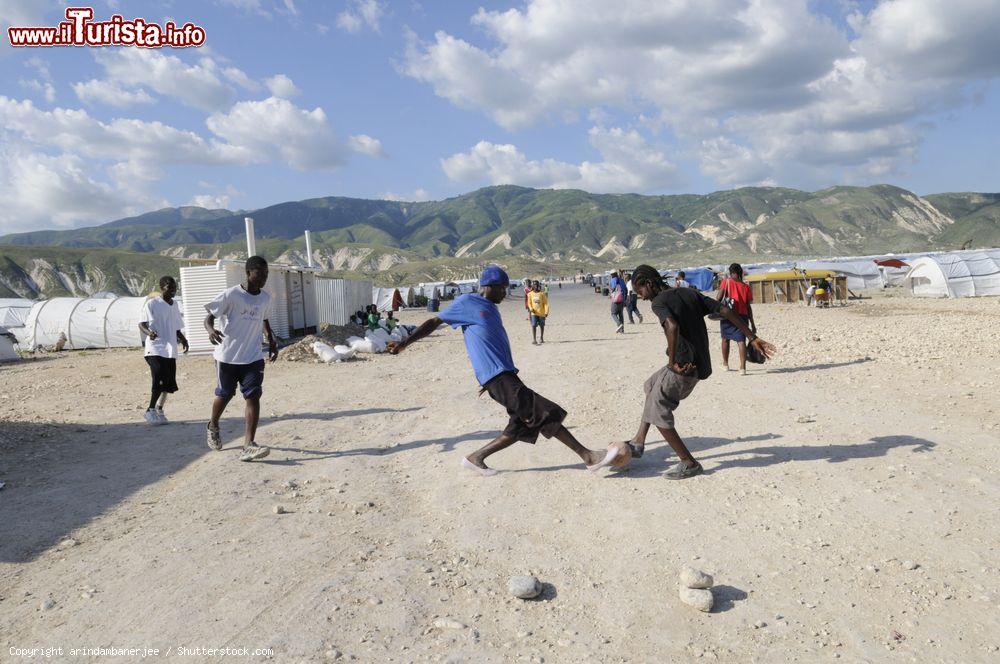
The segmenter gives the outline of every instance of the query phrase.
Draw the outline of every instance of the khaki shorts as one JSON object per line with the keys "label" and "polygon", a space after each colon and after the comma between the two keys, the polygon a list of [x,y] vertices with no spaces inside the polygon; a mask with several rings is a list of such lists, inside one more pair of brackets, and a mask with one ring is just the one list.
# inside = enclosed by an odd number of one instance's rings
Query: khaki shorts
{"label": "khaki shorts", "polygon": [[679,402],[689,396],[700,379],[695,375],[685,376],[676,373],[665,366],[656,372],[645,382],[644,387],[646,397],[642,417],[643,421],[655,426],[670,429],[674,429],[674,416],[673,411],[679,406]]}

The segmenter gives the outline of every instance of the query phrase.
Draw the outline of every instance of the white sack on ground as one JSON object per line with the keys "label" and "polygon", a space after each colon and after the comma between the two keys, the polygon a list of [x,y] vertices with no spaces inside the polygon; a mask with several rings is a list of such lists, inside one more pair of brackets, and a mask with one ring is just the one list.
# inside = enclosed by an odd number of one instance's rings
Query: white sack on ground
{"label": "white sack on ground", "polygon": [[314,342],[312,346],[314,351],[320,358],[324,362],[328,363],[341,361],[341,356],[330,346],[322,342]]}

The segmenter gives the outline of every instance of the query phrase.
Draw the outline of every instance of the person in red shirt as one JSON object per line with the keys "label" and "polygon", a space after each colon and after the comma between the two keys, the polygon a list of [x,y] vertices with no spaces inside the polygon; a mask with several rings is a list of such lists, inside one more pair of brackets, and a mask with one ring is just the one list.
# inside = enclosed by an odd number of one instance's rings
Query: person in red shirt
{"label": "person in red shirt", "polygon": [[[716,299],[725,304],[756,334],[756,329],[752,309],[752,288],[743,281],[743,268],[739,263],[734,263],[729,266],[728,275],[720,284]],[[730,370],[729,363],[730,341],[735,341],[738,345],[740,361],[740,372],[746,376],[746,357],[747,353],[746,344],[747,338],[744,333],[729,321],[724,319],[720,321],[721,347],[723,362],[728,372]]]}

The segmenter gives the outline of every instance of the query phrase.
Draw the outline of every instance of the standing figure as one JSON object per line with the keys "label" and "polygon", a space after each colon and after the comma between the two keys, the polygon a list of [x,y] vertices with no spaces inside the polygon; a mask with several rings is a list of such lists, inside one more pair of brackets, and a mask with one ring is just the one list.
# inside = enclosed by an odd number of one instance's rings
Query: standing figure
{"label": "standing figure", "polygon": [[159,281],[161,295],[146,301],[143,307],[139,329],[146,337],[144,345],[144,357],[150,369],[152,380],[151,398],[143,417],[147,423],[155,425],[168,423],[164,412],[164,405],[168,395],[177,391],[176,374],[176,363],[178,344],[182,346],[184,354],[188,352],[189,345],[183,333],[183,320],[175,299],[177,285],[174,277],[164,276]]}
{"label": "standing figure", "polygon": [[[207,426],[207,445],[214,450],[222,450],[222,444],[219,427],[220,417],[233,397],[238,386],[245,400],[245,432],[241,461],[252,461],[264,458],[269,454],[269,448],[256,444],[255,437],[259,416],[265,365],[261,337],[266,334],[268,345],[268,357],[272,362],[278,357],[277,343],[268,321],[272,298],[263,288],[268,278],[268,264],[261,256],[252,256],[245,262],[246,282],[224,291],[205,306],[208,314],[204,322],[211,343],[216,346],[213,354],[216,361],[217,383],[210,421]],[[221,319],[221,331],[215,328],[215,319]]]}

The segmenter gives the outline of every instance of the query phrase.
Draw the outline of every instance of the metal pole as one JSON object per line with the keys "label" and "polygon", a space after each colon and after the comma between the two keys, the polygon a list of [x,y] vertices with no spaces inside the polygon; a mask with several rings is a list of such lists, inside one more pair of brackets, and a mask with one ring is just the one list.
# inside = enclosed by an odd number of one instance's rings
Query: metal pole
{"label": "metal pole", "polygon": [[256,255],[256,251],[254,229],[254,220],[250,217],[245,217],[245,223],[247,247],[248,257]]}

